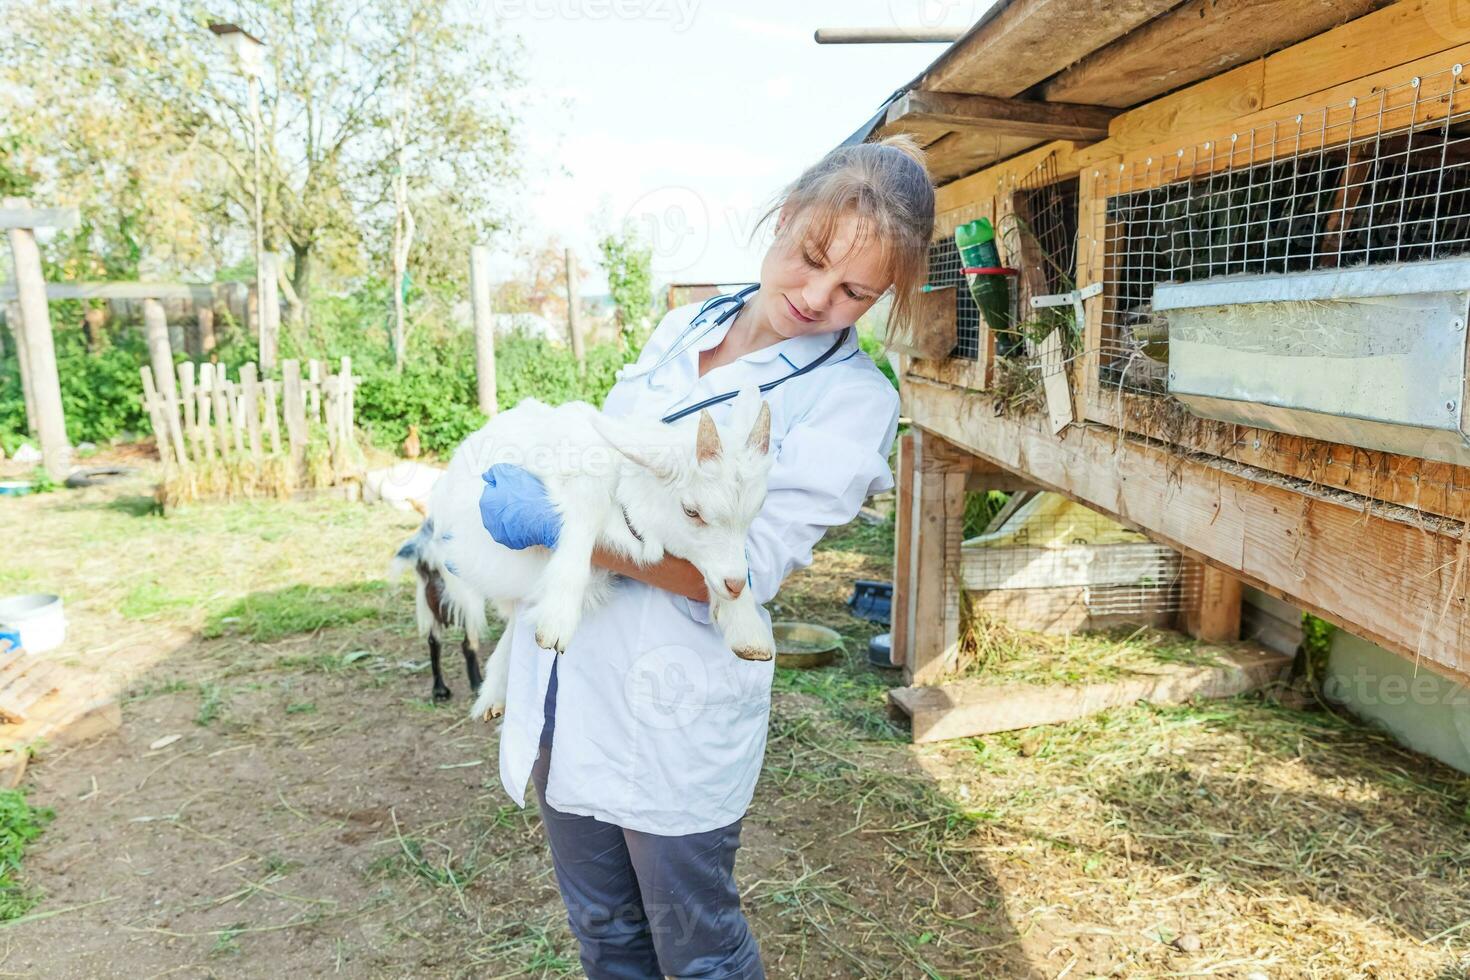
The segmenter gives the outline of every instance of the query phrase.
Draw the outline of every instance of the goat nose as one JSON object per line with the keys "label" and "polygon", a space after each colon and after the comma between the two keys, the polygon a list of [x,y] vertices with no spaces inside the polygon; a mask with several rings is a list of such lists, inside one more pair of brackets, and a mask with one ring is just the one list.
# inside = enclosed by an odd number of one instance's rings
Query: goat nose
{"label": "goat nose", "polygon": [[745,578],[728,578],[724,580],[724,584],[731,598],[738,598],[742,592],[746,584]]}

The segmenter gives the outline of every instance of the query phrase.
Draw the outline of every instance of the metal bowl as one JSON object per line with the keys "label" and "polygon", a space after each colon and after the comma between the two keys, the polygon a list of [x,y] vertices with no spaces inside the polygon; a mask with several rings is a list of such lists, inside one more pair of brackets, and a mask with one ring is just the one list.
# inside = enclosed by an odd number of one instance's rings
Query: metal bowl
{"label": "metal bowl", "polygon": [[771,624],[776,647],[776,662],[778,667],[795,668],[810,668],[829,665],[835,661],[839,651],[843,649],[843,642],[840,634],[829,628],[813,624],[793,622],[779,622]]}

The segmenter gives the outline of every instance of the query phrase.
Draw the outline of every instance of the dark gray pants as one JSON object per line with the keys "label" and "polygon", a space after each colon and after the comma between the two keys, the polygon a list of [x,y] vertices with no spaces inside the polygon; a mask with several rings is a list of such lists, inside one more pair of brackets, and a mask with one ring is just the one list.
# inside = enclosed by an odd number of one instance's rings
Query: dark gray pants
{"label": "dark gray pants", "polygon": [[541,749],[532,772],[561,894],[567,907],[570,927],[579,942],[581,963],[590,980],[656,980],[661,977],[763,980],[764,973],[756,944],[743,915],[732,874],[742,821],[708,832],[679,836],[665,836],[630,830],[586,816],[563,813],[546,804],[545,795],[554,722],[557,679],[554,667],[545,703],[546,722],[540,740]]}

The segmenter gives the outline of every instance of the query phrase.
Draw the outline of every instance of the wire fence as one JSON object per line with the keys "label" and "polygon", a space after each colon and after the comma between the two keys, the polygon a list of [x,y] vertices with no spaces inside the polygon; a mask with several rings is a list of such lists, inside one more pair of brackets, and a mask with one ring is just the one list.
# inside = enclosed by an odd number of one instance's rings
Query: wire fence
{"label": "wire fence", "polygon": [[1443,258],[1470,252],[1470,96],[1457,94],[1464,72],[1459,66],[1380,90],[1374,98],[1332,105],[1106,171],[1092,171],[1095,196],[1108,199],[1101,226],[1086,231],[1105,247],[1103,312],[1098,355],[1101,385],[1144,395],[1167,390],[1167,326],[1152,310],[1154,286],[1245,274],[1273,274]]}

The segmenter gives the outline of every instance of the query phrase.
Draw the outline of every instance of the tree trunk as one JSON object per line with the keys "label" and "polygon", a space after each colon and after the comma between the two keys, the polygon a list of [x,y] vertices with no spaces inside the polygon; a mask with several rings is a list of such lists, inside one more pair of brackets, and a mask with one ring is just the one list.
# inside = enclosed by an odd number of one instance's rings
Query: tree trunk
{"label": "tree trunk", "polygon": [[291,241],[291,247],[294,259],[294,267],[291,279],[292,288],[303,313],[308,303],[311,283],[313,242],[309,241],[303,244]]}

